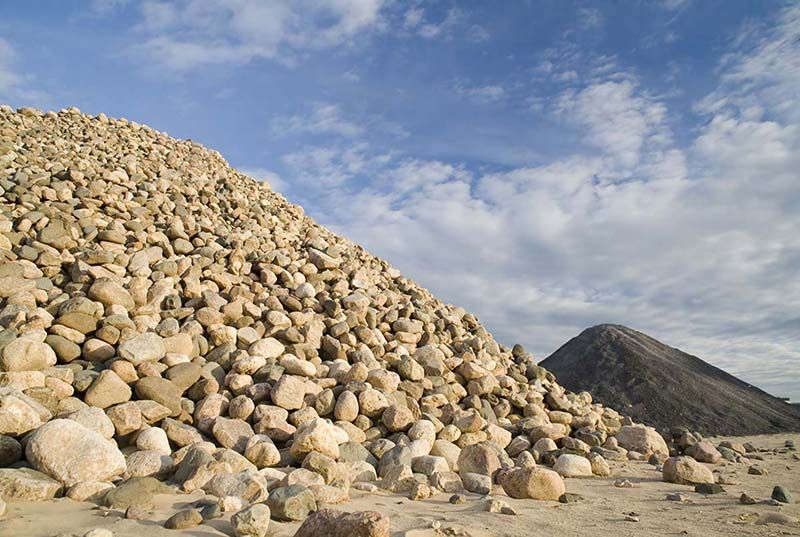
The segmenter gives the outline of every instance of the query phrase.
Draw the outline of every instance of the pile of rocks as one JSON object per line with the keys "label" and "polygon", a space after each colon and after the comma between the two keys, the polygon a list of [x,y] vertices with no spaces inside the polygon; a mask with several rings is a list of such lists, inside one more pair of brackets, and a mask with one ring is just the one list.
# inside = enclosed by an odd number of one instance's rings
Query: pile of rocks
{"label": "pile of rocks", "polygon": [[[608,459],[645,459],[654,453],[669,454],[664,441],[654,430],[628,423],[616,412],[593,402],[589,393],[568,393],[521,347],[501,346],[471,313],[442,302],[364,249],[324,229],[270,188],[231,169],[218,153],[129,121],[88,116],[73,108],[58,113],[0,108],[0,497],[38,501],[60,495],[117,505],[121,499],[167,482],[185,492],[200,490],[219,498],[219,504],[172,522],[190,525],[232,510],[243,528],[265,526],[264,519],[301,520],[324,504],[346,503],[350,489],[391,491],[419,500],[440,492],[489,492],[496,483],[511,497],[556,500],[566,492],[562,478],[609,474]],[[242,535],[258,535],[261,530],[240,530]]]}

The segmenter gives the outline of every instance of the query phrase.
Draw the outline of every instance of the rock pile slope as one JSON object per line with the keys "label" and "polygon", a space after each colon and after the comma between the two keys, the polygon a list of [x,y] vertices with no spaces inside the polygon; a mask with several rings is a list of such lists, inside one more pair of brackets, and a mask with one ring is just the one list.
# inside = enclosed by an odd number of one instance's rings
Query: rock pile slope
{"label": "rock pile slope", "polygon": [[625,458],[625,447],[641,455],[667,451],[663,440],[653,430],[627,424],[616,411],[594,403],[588,393],[568,393],[523,348],[501,346],[470,312],[443,303],[378,258],[320,226],[277,193],[230,168],[218,153],[129,121],[88,116],[73,108],[56,113],[0,108],[0,497],[42,499],[64,494],[120,508],[137,508],[165,482],[187,492],[200,490],[219,498],[219,506],[174,516],[169,526],[194,524],[225,511],[248,509],[235,519],[244,525],[302,519],[321,505],[346,502],[351,487],[372,491],[378,487],[419,499],[442,491],[488,491],[497,483],[512,497],[557,500],[565,491],[564,481],[550,466],[569,455],[559,466],[565,475],[608,474],[604,457]]}
{"label": "rock pile slope", "polygon": [[640,332],[623,326],[606,324],[589,328],[568,342],[539,364],[553,372],[564,386],[573,390],[588,390],[600,401],[622,411],[633,418],[663,429],[680,426],[707,434],[728,435],[764,434],[785,431],[800,431],[800,409],[766,393],[711,365],[698,358],[666,345]]}

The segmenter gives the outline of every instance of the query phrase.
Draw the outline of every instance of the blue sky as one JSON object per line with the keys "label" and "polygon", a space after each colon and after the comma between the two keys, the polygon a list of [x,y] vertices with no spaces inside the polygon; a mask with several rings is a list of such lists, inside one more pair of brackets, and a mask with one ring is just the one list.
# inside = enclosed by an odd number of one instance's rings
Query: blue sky
{"label": "blue sky", "polygon": [[607,321],[629,325],[703,358],[774,393],[800,399],[800,173],[800,5],[791,2],[686,0],[582,2],[411,2],[364,0],[35,1],[0,2],[0,101],[51,109],[76,106],[87,112],[125,117],[219,150],[233,166],[270,183],[322,223],[366,246],[445,299],[474,311],[505,344],[521,342],[541,359],[586,326]]}

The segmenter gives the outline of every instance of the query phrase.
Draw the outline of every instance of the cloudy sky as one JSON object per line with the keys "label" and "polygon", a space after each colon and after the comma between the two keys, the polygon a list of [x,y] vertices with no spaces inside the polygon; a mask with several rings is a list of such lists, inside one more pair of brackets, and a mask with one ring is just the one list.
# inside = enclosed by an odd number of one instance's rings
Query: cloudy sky
{"label": "cloudy sky", "polygon": [[701,357],[779,396],[800,396],[800,3],[763,0],[641,0],[573,3],[550,0],[505,2],[348,0],[4,1],[0,5],[0,102],[54,109],[75,105],[85,111],[126,117],[220,150],[234,166],[270,183],[322,223],[365,245],[446,300],[473,310],[504,344],[521,342],[541,359],[587,326],[607,322],[623,323]]}

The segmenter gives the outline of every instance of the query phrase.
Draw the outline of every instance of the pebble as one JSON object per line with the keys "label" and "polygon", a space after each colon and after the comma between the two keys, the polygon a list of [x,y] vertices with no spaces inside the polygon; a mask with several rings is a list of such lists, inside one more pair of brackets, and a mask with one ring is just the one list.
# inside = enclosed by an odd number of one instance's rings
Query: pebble
{"label": "pebble", "polygon": [[743,504],[744,505],[753,505],[757,503],[758,503],[756,499],[746,493],[742,493],[739,498],[739,503]]}
{"label": "pebble", "polygon": [[509,515],[517,515],[516,511],[511,507],[508,503],[498,499],[490,499],[486,501],[485,510],[491,513],[497,513]]}
{"label": "pebble", "polygon": [[702,483],[695,486],[695,492],[708,495],[721,493],[725,492],[724,488],[720,485],[716,483]]}
{"label": "pebble", "polygon": [[768,475],[768,471],[764,468],[756,465],[752,465],[748,467],[748,474],[753,475]]}

